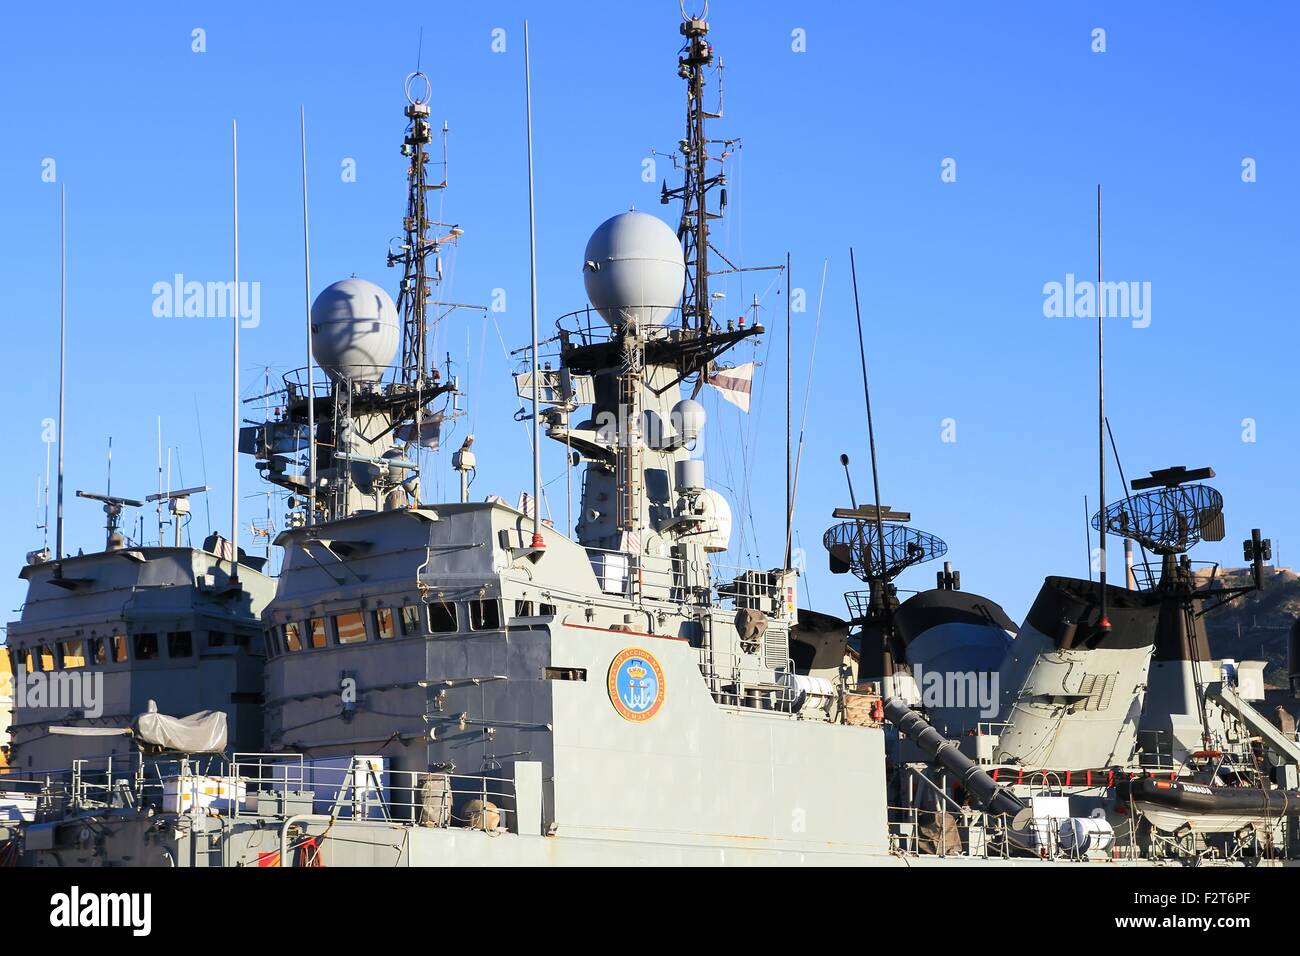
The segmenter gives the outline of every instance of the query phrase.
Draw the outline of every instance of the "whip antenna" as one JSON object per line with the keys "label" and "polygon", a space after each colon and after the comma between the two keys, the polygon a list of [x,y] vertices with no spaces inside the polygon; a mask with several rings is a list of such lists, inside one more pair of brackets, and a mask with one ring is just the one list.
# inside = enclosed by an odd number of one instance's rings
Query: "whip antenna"
{"label": "whip antenna", "polygon": [[[59,386],[57,440],[56,540],[55,560],[61,562],[64,553],[64,443],[63,439],[65,406],[66,309],[66,188],[61,183],[60,194],[60,319],[59,350]],[[55,569],[61,576],[61,563]]]}
{"label": "whip antenna", "polygon": [[540,457],[540,401],[538,347],[537,267],[535,235],[535,217],[533,173],[532,126],[530,66],[528,21],[524,21],[524,50],[529,216],[530,275],[531,289],[531,321],[532,341],[531,346],[532,410],[532,440],[534,491],[533,496],[533,531],[531,547],[537,552],[545,547],[540,528],[541,470]]}
{"label": "whip antenna", "polygon": [[313,373],[313,332],[311,320],[311,289],[308,212],[307,152],[305,134],[305,107],[300,104],[300,147],[301,151],[305,301],[307,354],[306,359],[308,454],[308,505],[306,523],[312,525],[316,518],[317,470],[315,412]]}
{"label": "whip antenna", "polygon": [[886,566],[885,540],[879,483],[871,401],[870,396],[857,282],[854,251],[850,247],[850,260],[860,354],[864,394],[867,416],[870,458],[874,497],[876,508],[875,520],[880,552],[879,558],[881,567]]}
{"label": "whip antenna", "polygon": [[[1098,368],[1098,435],[1099,497],[1100,507],[1106,509],[1106,452],[1105,443],[1106,425],[1104,383],[1104,345],[1103,336],[1104,302],[1102,284],[1102,221],[1101,184],[1097,185],[1097,285],[1096,294],[1098,321],[1097,330]],[[1099,628],[1104,633],[1111,629],[1107,611],[1107,537],[1103,532],[1100,536],[1100,552],[1099,579],[1101,596]]]}
{"label": "whip antenna", "polygon": [[231,557],[232,567],[230,580],[232,585],[238,585],[238,530],[239,526],[238,459],[240,419],[239,410],[239,344],[240,304],[238,236],[238,172],[237,149],[237,123],[232,119],[233,251],[233,294],[232,403],[232,478]]}

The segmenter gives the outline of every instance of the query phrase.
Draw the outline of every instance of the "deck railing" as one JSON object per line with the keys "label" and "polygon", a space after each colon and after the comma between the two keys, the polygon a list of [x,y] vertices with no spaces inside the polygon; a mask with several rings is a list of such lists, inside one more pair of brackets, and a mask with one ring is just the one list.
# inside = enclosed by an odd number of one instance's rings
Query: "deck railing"
{"label": "deck railing", "polygon": [[728,609],[751,608],[773,614],[781,613],[783,605],[782,585],[778,571],[729,566],[711,561],[694,563],[675,557],[661,557],[588,547],[587,552],[602,592],[632,600],[648,597],[700,606],[713,605]]}
{"label": "deck railing", "polygon": [[305,813],[347,820],[495,830],[517,830],[517,804],[514,780],[489,774],[461,774],[387,769],[379,759],[364,756],[308,761],[300,755],[239,753],[233,756],[230,775],[241,782],[244,795],[229,808],[231,816],[285,819]]}

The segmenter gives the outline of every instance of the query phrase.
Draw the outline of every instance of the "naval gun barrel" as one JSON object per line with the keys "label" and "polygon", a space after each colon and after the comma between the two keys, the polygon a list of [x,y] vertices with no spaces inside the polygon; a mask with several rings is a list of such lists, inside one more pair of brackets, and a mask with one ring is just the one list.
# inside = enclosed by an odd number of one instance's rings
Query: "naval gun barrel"
{"label": "naval gun barrel", "polygon": [[922,751],[931,763],[939,765],[957,778],[976,801],[990,813],[1005,814],[1012,819],[1027,808],[1020,800],[1002,788],[972,760],[960,751],[957,745],[947,739],[920,714],[897,697],[891,697],[884,701],[884,716],[903,734],[912,740]]}

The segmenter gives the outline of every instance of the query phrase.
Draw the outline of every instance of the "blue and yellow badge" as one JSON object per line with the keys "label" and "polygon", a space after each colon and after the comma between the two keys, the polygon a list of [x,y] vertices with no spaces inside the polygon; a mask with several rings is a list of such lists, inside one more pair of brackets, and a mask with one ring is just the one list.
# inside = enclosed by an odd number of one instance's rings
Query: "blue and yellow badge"
{"label": "blue and yellow badge", "polygon": [[656,714],[664,701],[666,689],[662,667],[652,655],[640,648],[627,648],[614,658],[608,673],[608,693],[615,710],[625,719],[638,722],[648,720]]}

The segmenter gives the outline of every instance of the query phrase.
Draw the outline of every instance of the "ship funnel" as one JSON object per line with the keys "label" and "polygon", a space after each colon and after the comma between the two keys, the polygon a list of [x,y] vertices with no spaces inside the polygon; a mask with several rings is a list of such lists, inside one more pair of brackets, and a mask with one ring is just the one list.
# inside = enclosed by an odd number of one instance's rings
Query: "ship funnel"
{"label": "ship funnel", "polygon": [[585,287],[589,300],[603,318],[617,329],[633,323],[640,328],[663,324],[681,300],[685,275],[682,248],[673,230],[659,218],[645,213],[630,211],[605,220],[593,233],[586,246],[583,270]]}

